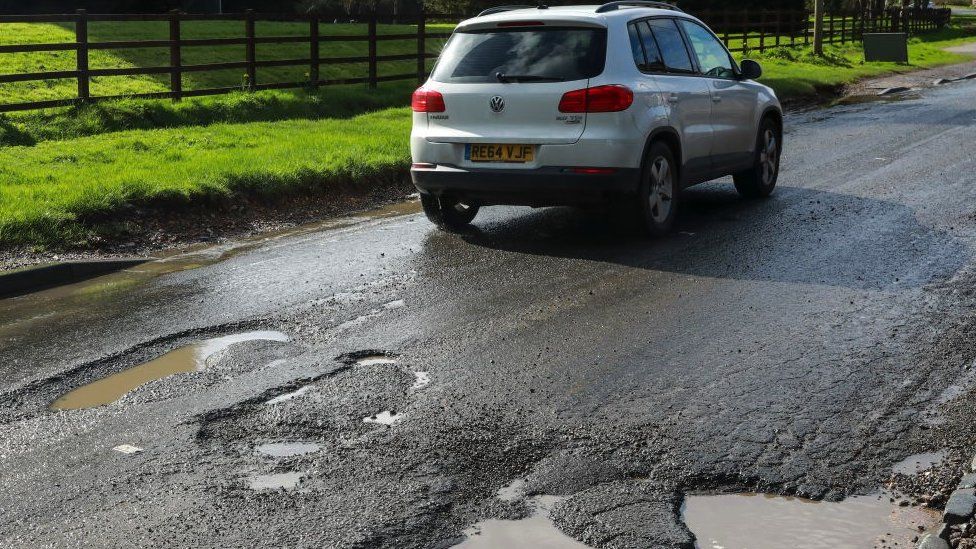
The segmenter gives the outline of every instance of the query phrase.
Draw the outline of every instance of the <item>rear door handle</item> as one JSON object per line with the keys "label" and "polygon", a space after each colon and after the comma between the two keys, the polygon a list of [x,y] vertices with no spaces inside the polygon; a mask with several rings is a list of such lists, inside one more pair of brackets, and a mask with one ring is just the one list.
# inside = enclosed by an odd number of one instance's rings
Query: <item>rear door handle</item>
{"label": "rear door handle", "polygon": [[674,104],[679,102],[680,98],[678,94],[676,93],[669,93],[671,94],[667,94],[666,99],[668,103]]}
{"label": "rear door handle", "polygon": [[722,100],[723,99],[719,96],[713,96],[711,99],[713,103],[720,103]]}

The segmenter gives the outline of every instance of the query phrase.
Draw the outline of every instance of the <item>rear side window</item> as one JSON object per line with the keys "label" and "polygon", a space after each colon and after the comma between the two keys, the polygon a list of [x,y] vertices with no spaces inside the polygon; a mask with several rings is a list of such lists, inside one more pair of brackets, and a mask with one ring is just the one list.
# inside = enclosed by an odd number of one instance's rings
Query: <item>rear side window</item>
{"label": "rear side window", "polygon": [[536,27],[529,29],[493,29],[486,31],[458,32],[453,35],[441,55],[432,75],[434,81],[450,83],[482,83],[499,81],[499,75],[507,82],[547,82],[582,80],[597,76],[604,71],[606,48],[606,30],[594,28]]}
{"label": "rear side window", "polygon": [[629,30],[635,61],[639,69],[643,71],[661,71],[665,70],[665,65],[657,44],[646,22],[637,22],[629,25]]}
{"label": "rear side window", "polygon": [[669,71],[685,73],[693,73],[694,69],[682,36],[675,22],[671,19],[652,19],[647,21],[659,48],[665,64]]}

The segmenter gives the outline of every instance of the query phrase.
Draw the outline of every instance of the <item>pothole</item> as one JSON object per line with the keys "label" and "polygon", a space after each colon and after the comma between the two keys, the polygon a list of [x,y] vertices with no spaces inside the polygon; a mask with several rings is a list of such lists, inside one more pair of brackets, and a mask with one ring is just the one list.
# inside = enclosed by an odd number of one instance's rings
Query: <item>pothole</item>
{"label": "pothole", "polygon": [[384,411],[374,415],[364,418],[362,422],[367,423],[381,424],[389,426],[400,420],[403,416],[403,414],[397,414],[390,411]]}
{"label": "pothole", "polygon": [[192,372],[203,368],[209,358],[235,344],[249,341],[264,340],[284,342],[290,340],[285,333],[274,331],[252,331],[203,340],[171,351],[151,361],[133,367],[77,388],[61,396],[50,405],[51,410],[70,410],[96,407],[112,403],[131,391],[149,382],[180,373]]}
{"label": "pothole", "polygon": [[411,386],[411,390],[417,390],[421,389],[425,387],[429,384],[431,380],[430,376],[428,372],[421,372],[417,371],[419,372],[414,372],[415,380]]}
{"label": "pothole", "polygon": [[308,392],[312,389],[312,385],[306,385],[292,392],[283,394],[270,399],[265,402],[266,405],[274,405],[289,401],[302,395]]}
{"label": "pothole", "polygon": [[913,455],[906,458],[892,467],[892,472],[898,474],[909,475],[913,475],[931,468],[940,463],[946,458],[947,453],[944,449],[939,451],[923,453]]}
{"label": "pothole", "polygon": [[367,349],[343,354],[335,358],[337,361],[350,366],[392,365],[397,363],[396,354],[383,350]]}
{"label": "pothole", "polygon": [[361,358],[355,361],[357,366],[391,365],[396,364],[396,360],[386,355],[374,355]]}
{"label": "pothole", "polygon": [[296,488],[304,475],[302,472],[286,472],[272,474],[254,475],[247,478],[248,487],[254,490],[278,490],[282,489],[286,490]]}
{"label": "pothole", "polygon": [[516,479],[515,481],[499,489],[496,493],[496,495],[499,500],[508,502],[515,501],[524,497],[526,481],[522,479]]}
{"label": "pothole", "polygon": [[553,506],[564,498],[557,496],[537,496],[529,500],[534,512],[529,517],[519,520],[510,520],[490,519],[477,523],[464,531],[466,539],[454,547],[466,549],[495,549],[503,547],[530,547],[534,549],[589,549],[590,547],[561,532],[551,520],[550,513]]}
{"label": "pothole", "polygon": [[794,497],[757,493],[687,496],[682,512],[684,522],[697,538],[699,549],[781,549],[785,547],[801,547],[809,549],[867,548],[881,546],[911,547],[921,531],[934,527],[940,519],[936,512],[919,507],[901,506],[886,492],[868,496],[855,496],[839,502],[823,502]]}
{"label": "pothole", "polygon": [[256,452],[265,456],[274,457],[290,457],[317,452],[322,448],[319,444],[307,442],[277,442],[261,444],[255,448]]}

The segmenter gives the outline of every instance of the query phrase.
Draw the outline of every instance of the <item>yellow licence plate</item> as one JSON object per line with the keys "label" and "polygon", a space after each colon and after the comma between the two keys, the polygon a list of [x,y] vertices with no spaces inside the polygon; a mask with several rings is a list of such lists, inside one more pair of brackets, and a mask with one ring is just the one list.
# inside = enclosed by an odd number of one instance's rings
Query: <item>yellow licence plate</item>
{"label": "yellow licence plate", "polygon": [[475,162],[499,162],[520,163],[531,162],[534,158],[534,146],[530,145],[512,144],[469,144],[467,147],[467,155],[470,161]]}

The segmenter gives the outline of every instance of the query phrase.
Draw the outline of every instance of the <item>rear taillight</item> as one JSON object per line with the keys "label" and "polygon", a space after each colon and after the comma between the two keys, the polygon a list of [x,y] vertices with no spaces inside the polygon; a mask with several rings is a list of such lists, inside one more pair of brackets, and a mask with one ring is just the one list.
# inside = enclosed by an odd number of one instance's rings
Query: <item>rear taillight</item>
{"label": "rear taillight", "polygon": [[564,94],[559,103],[559,111],[565,113],[583,113],[616,112],[623,111],[630,107],[633,102],[633,92],[627,87],[620,85],[605,85],[601,86],[571,91]]}
{"label": "rear taillight", "polygon": [[430,113],[446,112],[446,108],[443,96],[440,92],[423,88],[419,88],[412,94],[412,108],[413,112]]}

